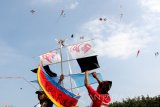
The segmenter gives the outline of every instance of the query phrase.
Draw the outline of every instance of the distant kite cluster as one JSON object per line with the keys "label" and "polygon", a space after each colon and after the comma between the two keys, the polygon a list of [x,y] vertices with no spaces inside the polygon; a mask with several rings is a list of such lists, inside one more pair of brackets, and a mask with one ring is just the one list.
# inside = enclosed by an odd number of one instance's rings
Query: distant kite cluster
{"label": "distant kite cluster", "polygon": [[[140,53],[140,48],[137,52],[136,57],[138,57]],[[155,52],[154,54],[156,57],[159,56],[159,52]]]}

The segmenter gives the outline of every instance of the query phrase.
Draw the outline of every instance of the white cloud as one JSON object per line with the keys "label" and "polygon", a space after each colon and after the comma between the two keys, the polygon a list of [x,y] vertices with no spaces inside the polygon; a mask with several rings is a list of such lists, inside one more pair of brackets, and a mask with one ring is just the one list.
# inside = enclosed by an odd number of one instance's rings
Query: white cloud
{"label": "white cloud", "polygon": [[160,0],[141,0],[140,3],[141,1],[141,6],[145,9],[147,9],[147,11],[156,12],[160,12]]}
{"label": "white cloud", "polygon": [[142,10],[142,14],[143,22],[146,24],[145,27],[146,25],[152,34],[152,36],[156,36],[154,35],[158,36],[159,35],[156,35],[160,33],[159,31],[160,31],[159,27],[160,29],[160,0],[140,0],[140,5],[143,11]]}
{"label": "white cloud", "polygon": [[142,16],[145,21],[150,23],[150,25],[155,26],[159,25],[159,23],[158,23],[160,20],[160,14],[159,16],[160,10],[160,0],[140,0],[140,5],[143,11]]}
{"label": "white cloud", "polygon": [[75,9],[78,5],[79,4],[76,0],[75,2],[71,3],[69,7],[71,9]]}
{"label": "white cloud", "polygon": [[32,0],[32,4],[36,5],[39,4],[52,4],[50,3],[54,4],[58,2],[58,0]]}
{"label": "white cloud", "polygon": [[88,35],[94,35],[92,36],[96,37],[98,36],[99,38],[99,34],[101,34],[105,29],[104,23],[102,23],[98,20],[97,19],[90,21],[84,24],[81,29],[83,33],[88,33],[86,34],[91,33]]}
{"label": "white cloud", "polygon": [[96,20],[91,21],[83,25],[82,30],[86,35],[90,35],[92,39],[94,37],[98,37],[95,41],[95,43],[96,49],[101,50],[98,52],[102,55],[104,55],[113,58],[126,58],[133,55],[136,55],[137,50],[145,48],[151,40],[151,39],[148,32],[147,33],[144,27],[135,27],[137,26],[133,24],[121,25],[113,22],[111,23],[102,23]]}
{"label": "white cloud", "polygon": [[60,3],[64,5],[64,7],[66,7],[68,9],[75,9],[79,4],[80,3],[76,1],[76,0],[75,1],[71,0],[64,0],[66,1],[60,0],[32,0],[32,4],[34,5],[38,5],[36,4],[40,5],[44,5],[53,4],[51,5],[55,4]]}

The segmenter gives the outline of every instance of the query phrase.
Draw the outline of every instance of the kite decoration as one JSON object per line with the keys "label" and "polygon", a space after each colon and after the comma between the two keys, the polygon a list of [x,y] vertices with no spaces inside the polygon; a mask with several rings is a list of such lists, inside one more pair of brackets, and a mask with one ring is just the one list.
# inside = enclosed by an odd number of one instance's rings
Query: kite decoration
{"label": "kite decoration", "polygon": [[42,65],[47,65],[59,62],[61,61],[61,57],[60,56],[57,52],[58,51],[50,51],[50,52],[43,54],[38,57],[40,57],[40,61],[44,64]]}
{"label": "kite decoration", "polygon": [[[84,85],[84,78],[85,78],[84,74],[72,74],[71,77],[76,83],[77,87],[73,87],[73,88],[77,88],[85,86]],[[94,79],[96,78],[93,78],[92,74],[87,75],[89,76],[89,79],[90,83],[88,84],[93,84],[98,82]],[[103,80],[102,77],[103,76],[99,73],[97,73],[98,76],[100,80]]]}
{"label": "kite decoration", "polygon": [[[51,77],[57,77],[57,74],[55,72],[51,71],[50,67],[48,66],[50,65],[46,65],[44,66],[43,66],[47,74]],[[37,73],[38,69],[39,68],[37,68],[30,70],[34,73]]]}
{"label": "kite decoration", "polygon": [[[69,77],[70,76],[74,81],[76,84],[76,86],[71,88],[67,89],[68,90],[79,88],[85,86],[84,81],[84,74],[82,73],[78,73],[80,74],[71,74],[68,76],[65,76],[65,78]],[[93,78],[92,74],[87,75],[89,76],[89,79],[90,83],[88,84],[94,84],[98,82],[94,79],[96,78]],[[59,79],[59,77],[53,77],[52,79],[57,83],[58,83]],[[97,73],[98,76],[100,80],[103,80],[101,73]],[[30,82],[38,84],[38,81],[37,80],[34,80],[30,81]],[[45,68],[44,70],[46,71]]]}
{"label": "kite decoration", "polygon": [[90,57],[78,58],[77,61],[81,69],[81,72],[85,72],[87,70],[92,70],[98,68],[99,68],[98,59],[97,61],[97,56],[88,56]]}
{"label": "kite decoration", "polygon": [[89,55],[93,53],[94,53],[93,43],[90,41],[86,41],[88,42],[85,42],[73,45],[69,46],[68,45],[68,50],[70,54],[73,59],[81,58]]}

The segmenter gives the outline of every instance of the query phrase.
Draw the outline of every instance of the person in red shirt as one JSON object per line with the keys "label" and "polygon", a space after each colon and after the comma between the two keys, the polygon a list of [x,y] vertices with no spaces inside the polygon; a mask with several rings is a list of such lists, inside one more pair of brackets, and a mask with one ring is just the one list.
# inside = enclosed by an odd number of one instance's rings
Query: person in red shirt
{"label": "person in red shirt", "polygon": [[97,88],[97,90],[93,89],[91,85],[89,85],[88,76],[89,71],[87,70],[85,73],[85,77],[84,82],[86,89],[87,87],[88,93],[92,101],[91,107],[108,107],[109,103],[110,103],[111,99],[108,93],[108,92],[110,89],[112,85],[112,81],[100,81],[95,71],[94,73],[93,71],[92,75],[97,81],[99,84]]}

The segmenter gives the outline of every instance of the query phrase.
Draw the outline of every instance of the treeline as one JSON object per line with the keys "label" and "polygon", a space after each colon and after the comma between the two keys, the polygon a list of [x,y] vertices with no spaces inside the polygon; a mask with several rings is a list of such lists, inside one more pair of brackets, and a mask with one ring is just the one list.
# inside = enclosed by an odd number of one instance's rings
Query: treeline
{"label": "treeline", "polygon": [[158,96],[153,97],[149,97],[148,94],[146,97],[142,95],[143,96],[139,96],[134,98],[128,98],[124,100],[124,98],[122,102],[117,102],[117,101],[110,104],[109,107],[160,107],[160,95]]}

